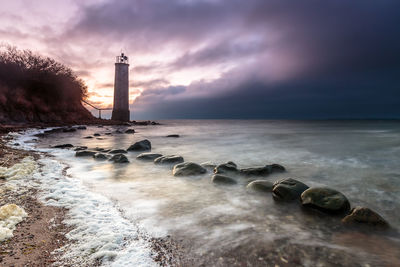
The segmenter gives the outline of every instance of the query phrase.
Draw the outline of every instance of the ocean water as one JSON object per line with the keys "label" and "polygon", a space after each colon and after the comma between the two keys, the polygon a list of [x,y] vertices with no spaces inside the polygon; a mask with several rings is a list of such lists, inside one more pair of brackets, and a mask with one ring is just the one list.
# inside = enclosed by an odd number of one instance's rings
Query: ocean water
{"label": "ocean water", "polygon": [[[126,127],[117,126],[91,127],[71,133],[59,133],[32,141],[32,131],[23,135],[16,141],[29,148],[48,152],[55,157],[51,159],[67,167],[66,174],[71,183],[67,192],[74,192],[74,184],[79,183],[79,193],[70,195],[86,203],[84,190],[92,200],[85,208],[86,219],[79,211],[79,202],[74,202],[78,210],[72,220],[85,234],[76,233],[75,239],[87,239],[82,243],[90,243],[92,238],[102,236],[104,240],[88,246],[98,259],[105,256],[107,264],[118,266],[131,262],[140,255],[140,262],[135,265],[149,266],[152,260],[143,260],[143,250],[151,259],[151,245],[143,244],[150,238],[169,238],[182,245],[183,256],[182,265],[193,266],[263,266],[267,263],[280,265],[327,266],[343,265],[352,266],[400,265],[400,238],[397,231],[400,227],[400,123],[395,121],[275,121],[183,120],[179,121],[161,121],[162,125]],[[184,156],[185,161],[222,163],[233,160],[240,168],[260,166],[275,163],[285,166],[286,172],[262,178],[271,181],[289,177],[299,180],[310,186],[327,186],[340,191],[347,196],[352,206],[365,206],[379,212],[391,225],[394,229],[386,232],[365,231],[343,227],[339,218],[315,213],[302,209],[298,203],[276,203],[269,194],[262,195],[246,193],[244,180],[235,186],[215,186],[211,181],[212,172],[192,177],[173,177],[170,166],[162,166],[134,159],[140,153],[128,152],[129,164],[113,164],[107,161],[97,161],[91,158],[76,158],[74,150],[49,148],[54,145],[70,143],[76,146],[100,147],[107,149],[127,149],[132,143],[148,138],[152,144],[152,152],[168,155],[172,154]],[[62,184],[47,190],[57,202],[63,202]],[[113,217],[120,231],[118,235],[104,238],[104,233],[112,231]],[[136,134],[117,134],[116,129],[135,128]],[[98,138],[88,139],[82,138],[95,133],[101,134]],[[181,138],[165,138],[170,134],[179,134]],[[85,228],[85,219],[93,230]],[[129,243],[128,239],[135,239],[137,243]]]}

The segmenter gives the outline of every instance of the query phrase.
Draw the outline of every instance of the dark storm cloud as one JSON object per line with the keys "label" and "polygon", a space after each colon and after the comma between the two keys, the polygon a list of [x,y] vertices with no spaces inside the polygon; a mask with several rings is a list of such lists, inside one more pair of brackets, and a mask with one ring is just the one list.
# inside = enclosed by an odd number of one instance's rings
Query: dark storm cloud
{"label": "dark storm cloud", "polygon": [[[181,53],[175,60],[134,67],[134,71],[144,73],[164,69],[172,70],[208,66],[226,62],[236,62],[235,69],[221,75],[223,79],[231,82],[223,83],[219,81],[194,83],[178,94],[180,98],[160,98],[155,92],[166,90],[165,94],[169,95],[170,86],[164,84],[155,91],[144,91],[135,103],[143,117],[183,118],[198,117],[294,118],[337,117],[400,117],[399,89],[400,65],[400,2],[393,0],[374,1],[368,0],[289,1],[285,0],[176,1],[149,0],[143,1],[125,1],[112,1],[85,9],[82,17],[68,33],[75,36],[100,36],[111,39],[120,38],[133,44],[131,48],[140,51],[155,51],[173,43]],[[194,92],[198,87],[211,88],[209,95],[196,96]],[[272,79],[271,70],[280,65],[275,74],[280,78]],[[252,63],[243,63],[251,57]]]}

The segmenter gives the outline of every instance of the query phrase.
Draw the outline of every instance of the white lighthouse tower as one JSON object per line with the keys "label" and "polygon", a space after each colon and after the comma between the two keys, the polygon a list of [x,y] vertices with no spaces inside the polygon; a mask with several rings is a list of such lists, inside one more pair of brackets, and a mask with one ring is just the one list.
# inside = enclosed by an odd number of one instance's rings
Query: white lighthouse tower
{"label": "white lighthouse tower", "polygon": [[121,52],[121,55],[116,57],[115,68],[114,96],[114,101],[112,113],[112,120],[121,121],[130,121],[129,100],[129,64],[128,57]]}

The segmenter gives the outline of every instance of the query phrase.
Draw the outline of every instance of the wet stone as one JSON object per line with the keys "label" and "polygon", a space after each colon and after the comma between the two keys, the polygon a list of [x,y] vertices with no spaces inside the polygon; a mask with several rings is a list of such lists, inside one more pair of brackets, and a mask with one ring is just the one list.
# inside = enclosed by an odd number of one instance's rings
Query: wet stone
{"label": "wet stone", "polygon": [[184,162],[184,160],[182,156],[172,155],[168,155],[166,156],[162,156],[158,158],[157,157],[154,161],[155,164],[177,164],[183,162]]}
{"label": "wet stone", "polygon": [[110,158],[110,162],[111,161],[115,163],[129,163],[129,161],[127,157],[123,154],[116,154]]}
{"label": "wet stone", "polygon": [[234,162],[230,161],[229,162],[221,164],[215,167],[214,172],[215,174],[228,173],[236,173],[240,171],[237,169],[237,165]]}
{"label": "wet stone", "polygon": [[140,154],[136,157],[138,160],[153,161],[157,158],[161,157],[162,155],[163,154],[153,153],[142,153]]}
{"label": "wet stone", "polygon": [[224,175],[216,174],[212,176],[211,181],[216,184],[231,185],[237,184],[237,181],[234,179],[230,177]]}
{"label": "wet stone", "polygon": [[190,162],[184,162],[174,166],[173,171],[173,175],[176,176],[185,176],[200,175],[206,173],[206,169],[204,168],[200,165],[196,163]]}
{"label": "wet stone", "polygon": [[356,207],[351,210],[350,214],[343,218],[342,222],[347,225],[365,225],[380,228],[389,228],[389,223],[382,217],[379,214],[372,210],[368,208],[364,207]]}
{"label": "wet stone", "polygon": [[302,205],[308,207],[316,209],[324,212],[331,213],[337,213],[348,212],[350,209],[350,204],[347,198],[340,192],[336,190],[330,188],[322,187],[315,187],[305,190],[301,195]]}
{"label": "wet stone", "polygon": [[76,157],[92,157],[98,152],[92,151],[84,150],[82,151],[77,151],[75,154]]}
{"label": "wet stone", "polygon": [[250,182],[246,187],[246,188],[248,191],[261,192],[268,192],[268,193],[272,192],[273,184],[272,182],[264,180],[257,180]]}
{"label": "wet stone", "polygon": [[122,149],[114,149],[110,151],[107,153],[114,154],[119,154],[124,153],[122,154],[128,153],[126,150]]}
{"label": "wet stone", "polygon": [[135,143],[128,148],[127,150],[130,151],[142,151],[151,150],[151,144],[149,140],[145,139]]}
{"label": "wet stone", "polygon": [[286,178],[276,181],[273,185],[273,190],[272,188],[273,193],[273,197],[275,200],[288,201],[292,201],[298,199],[300,199],[301,194],[307,189],[309,188],[308,186],[301,182],[291,178]]}

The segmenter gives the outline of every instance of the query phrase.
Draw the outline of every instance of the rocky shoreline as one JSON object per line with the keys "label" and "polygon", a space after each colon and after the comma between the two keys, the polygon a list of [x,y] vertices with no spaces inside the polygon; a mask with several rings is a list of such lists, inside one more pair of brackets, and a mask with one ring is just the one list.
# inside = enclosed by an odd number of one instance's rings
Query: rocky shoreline
{"label": "rocky shoreline", "polygon": [[[70,144],[54,144],[52,148],[75,150],[75,156],[88,160],[92,158],[96,160],[108,160],[116,164],[129,164],[128,153],[136,153],[136,160],[139,160],[171,168],[171,175],[178,177],[176,178],[203,175],[210,175],[210,182],[228,191],[231,186],[242,187],[247,193],[272,197],[277,204],[291,208],[296,204],[315,217],[328,218],[333,227],[340,228],[342,233],[338,238],[339,242],[348,242],[348,238],[362,234],[377,232],[368,238],[386,246],[388,242],[380,240],[379,233],[387,231],[393,231],[387,221],[375,212],[365,207],[352,207],[346,196],[332,188],[320,187],[310,187],[298,180],[291,178],[281,179],[271,183],[267,177],[273,173],[285,173],[285,167],[276,163],[240,169],[233,161],[217,164],[209,162],[202,163],[188,162],[180,155],[163,155],[151,150],[151,140],[144,139],[124,148],[104,148],[98,147],[92,148],[77,146]],[[176,240],[170,237],[158,239],[154,238],[150,241],[155,252],[154,259],[160,266],[208,266],[215,263],[215,256],[220,257],[220,261],[214,266],[252,266],[267,265],[273,263],[283,266],[303,265],[305,259],[314,263],[324,263],[328,266],[342,265],[349,266],[364,266],[363,262],[357,262],[350,253],[334,249],[323,249],[319,246],[288,244],[284,240],[276,242],[270,247],[266,247],[262,242],[257,250],[247,251],[246,244],[234,249],[225,251],[216,250],[214,255],[205,255],[200,259],[192,257],[190,245],[184,240]],[[44,137],[53,133],[85,130],[85,126],[75,127],[70,126],[46,132],[38,137]],[[113,134],[135,134],[135,129],[129,129],[125,131],[119,130]],[[391,263],[399,263],[400,259],[396,257],[387,261]],[[92,134],[90,138],[101,138],[101,134]],[[242,255],[243,259],[238,259],[236,255]],[[172,137],[178,138],[179,134]],[[280,254],[275,253],[282,250]]]}

